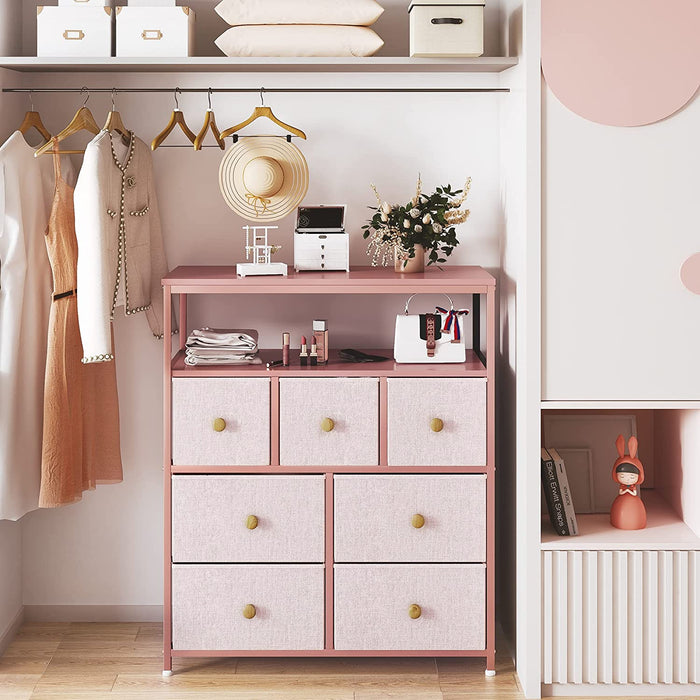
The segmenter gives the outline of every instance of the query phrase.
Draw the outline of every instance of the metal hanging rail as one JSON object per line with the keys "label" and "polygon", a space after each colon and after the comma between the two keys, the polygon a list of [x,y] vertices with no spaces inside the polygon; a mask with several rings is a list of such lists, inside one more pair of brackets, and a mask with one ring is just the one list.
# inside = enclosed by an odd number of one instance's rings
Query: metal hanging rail
{"label": "metal hanging rail", "polygon": [[[384,88],[372,87],[310,87],[308,88],[263,88],[265,94],[282,93],[448,93],[510,93],[510,88],[492,87],[465,88],[461,87],[439,87],[423,88],[401,87]],[[40,88],[3,88],[2,93],[31,93],[35,94],[48,93],[84,93],[86,90],[91,93],[175,93],[206,93],[210,91],[214,93],[259,93],[262,88],[254,87],[228,88],[127,88],[111,87],[91,88],[87,87],[73,88]]]}

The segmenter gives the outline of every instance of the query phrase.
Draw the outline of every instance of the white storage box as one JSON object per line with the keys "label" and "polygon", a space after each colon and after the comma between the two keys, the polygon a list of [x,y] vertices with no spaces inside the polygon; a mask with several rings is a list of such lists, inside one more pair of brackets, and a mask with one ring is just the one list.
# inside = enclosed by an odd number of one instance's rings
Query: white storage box
{"label": "white storage box", "polygon": [[113,9],[109,7],[76,7],[37,6],[37,57],[112,57],[113,37]]}
{"label": "white storage box", "polygon": [[134,7],[172,7],[176,6],[176,0],[127,0],[127,5]]}
{"label": "white storage box", "polygon": [[116,7],[116,56],[121,57],[186,57],[194,54],[194,32],[195,12],[188,7],[131,7]]}
{"label": "white storage box", "polygon": [[71,7],[111,7],[113,4],[113,0],[58,0],[58,6]]}
{"label": "white storage box", "polygon": [[442,0],[420,0],[420,2],[412,2],[409,7],[410,29],[410,57],[477,57],[483,54],[483,32],[484,1],[450,4]]}

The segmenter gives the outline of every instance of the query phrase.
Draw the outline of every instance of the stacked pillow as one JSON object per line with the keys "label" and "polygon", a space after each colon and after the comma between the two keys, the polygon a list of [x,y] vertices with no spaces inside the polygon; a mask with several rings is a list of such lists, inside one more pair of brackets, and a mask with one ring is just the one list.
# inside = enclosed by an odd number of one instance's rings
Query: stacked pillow
{"label": "stacked pillow", "polygon": [[383,12],[383,8],[374,0],[222,0],[216,7],[216,12],[232,27],[215,40],[216,45],[226,56],[239,57],[273,56],[278,57],[311,56],[371,56],[382,47],[384,42],[370,27]]}

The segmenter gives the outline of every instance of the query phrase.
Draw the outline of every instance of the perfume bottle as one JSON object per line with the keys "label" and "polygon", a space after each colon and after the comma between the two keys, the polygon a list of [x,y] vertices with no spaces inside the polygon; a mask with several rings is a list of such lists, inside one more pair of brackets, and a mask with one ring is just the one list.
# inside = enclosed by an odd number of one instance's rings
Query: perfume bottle
{"label": "perfume bottle", "polygon": [[327,320],[314,320],[312,325],[313,335],[317,346],[318,360],[318,364],[323,364],[328,362],[329,355],[328,334]]}

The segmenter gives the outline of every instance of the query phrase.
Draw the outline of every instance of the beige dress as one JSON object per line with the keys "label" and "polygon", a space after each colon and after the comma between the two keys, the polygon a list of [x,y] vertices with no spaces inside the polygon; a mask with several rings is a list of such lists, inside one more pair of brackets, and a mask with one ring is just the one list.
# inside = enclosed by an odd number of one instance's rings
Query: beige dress
{"label": "beige dress", "polygon": [[97,483],[115,483],[122,480],[118,402],[115,363],[82,364],[83,353],[78,324],[76,283],[78,250],[74,219],[73,190],[62,177],[56,141],[54,141],[55,194],[46,236],[46,243],[53,276],[53,301],[50,313],[44,397],[44,414],[41,485],[39,507],[55,507],[79,501],[84,490],[94,488]]}

